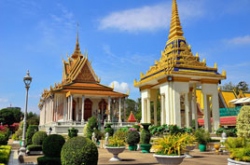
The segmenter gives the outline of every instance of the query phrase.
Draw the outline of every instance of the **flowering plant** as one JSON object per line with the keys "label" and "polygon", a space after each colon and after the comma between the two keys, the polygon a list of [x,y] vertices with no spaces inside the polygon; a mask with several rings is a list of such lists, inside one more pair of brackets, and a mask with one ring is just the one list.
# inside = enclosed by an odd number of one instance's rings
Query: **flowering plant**
{"label": "flowering plant", "polygon": [[129,128],[127,135],[126,142],[130,145],[135,145],[139,143],[140,139],[140,135],[136,128]]}

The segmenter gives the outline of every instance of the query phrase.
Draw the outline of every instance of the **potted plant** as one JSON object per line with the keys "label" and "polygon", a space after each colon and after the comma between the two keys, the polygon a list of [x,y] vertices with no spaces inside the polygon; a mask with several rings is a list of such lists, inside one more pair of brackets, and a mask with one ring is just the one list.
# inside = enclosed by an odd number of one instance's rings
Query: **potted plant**
{"label": "potted plant", "polygon": [[108,144],[104,147],[108,150],[107,151],[113,154],[113,157],[108,161],[121,161],[121,159],[117,156],[125,150],[125,136],[126,134],[122,131],[118,130],[118,131],[114,133],[114,135],[108,138]]}
{"label": "potted plant", "polygon": [[140,139],[140,146],[142,153],[149,153],[150,151],[150,149],[152,145],[150,143],[151,138],[151,134],[149,130],[149,126],[152,124],[149,123],[142,123],[141,126],[142,124],[143,128],[141,132]]}
{"label": "potted plant", "polygon": [[137,145],[140,141],[140,135],[136,128],[129,128],[127,135],[126,142],[127,142],[129,146],[129,150],[133,151],[137,150]]}
{"label": "potted plant", "polygon": [[224,144],[226,148],[229,152],[228,164],[233,165],[250,165],[250,141],[243,137],[238,137],[236,138],[231,137],[227,138]]}
{"label": "potted plant", "polygon": [[161,138],[156,139],[153,141],[153,145],[152,148],[155,152],[155,154],[153,155],[160,164],[173,165],[177,165],[181,163],[185,157],[185,155],[183,154],[186,149],[186,146],[192,144],[195,140],[195,136],[191,134],[185,133],[181,134],[181,133],[177,134],[170,134]]}
{"label": "potted plant", "polygon": [[209,141],[211,141],[211,138],[210,133],[203,128],[199,128],[195,131],[195,135],[196,139],[199,144],[199,150],[202,152],[206,151],[206,146]]}

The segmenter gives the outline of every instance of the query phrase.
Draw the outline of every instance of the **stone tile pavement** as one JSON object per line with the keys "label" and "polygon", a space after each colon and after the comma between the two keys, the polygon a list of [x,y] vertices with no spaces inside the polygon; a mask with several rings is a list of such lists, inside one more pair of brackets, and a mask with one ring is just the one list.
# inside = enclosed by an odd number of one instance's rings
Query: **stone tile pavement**
{"label": "stone tile pavement", "polygon": [[[123,160],[119,162],[110,162],[109,160],[112,156],[113,155],[106,150],[106,149],[102,148],[98,148],[99,154],[98,165],[119,165],[123,164],[138,165],[159,165],[156,160],[153,156],[153,153],[142,153],[139,151],[130,151],[126,149],[123,153],[119,154],[119,157]],[[185,158],[181,165],[226,165],[227,161],[228,155],[217,155],[214,151],[202,152],[201,152],[196,149],[195,149],[189,153],[194,157],[192,158]],[[11,159],[10,157],[10,161],[9,165],[19,165],[17,159],[17,150],[18,146],[14,145],[12,153],[13,153]],[[33,155],[31,156],[24,156],[25,164],[37,164],[37,157],[39,157],[42,155]]]}

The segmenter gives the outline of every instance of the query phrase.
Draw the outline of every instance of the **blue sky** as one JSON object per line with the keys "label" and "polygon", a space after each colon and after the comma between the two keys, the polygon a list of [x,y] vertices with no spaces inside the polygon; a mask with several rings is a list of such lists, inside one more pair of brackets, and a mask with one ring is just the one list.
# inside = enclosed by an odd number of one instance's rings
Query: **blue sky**
{"label": "blue sky", "polygon": [[[77,24],[79,24],[80,45],[82,52],[86,51],[96,73],[101,79],[101,84],[110,86],[115,81],[115,90],[122,92],[130,91],[130,98],[135,100],[140,97],[139,89],[132,86],[135,79],[139,80],[140,72],[145,73],[154,62],[160,58],[160,53],[163,49],[167,40],[170,21],[172,0],[104,0],[79,1],[73,0],[44,0],[40,1],[28,0],[0,0],[0,55],[1,59],[0,70],[0,109],[9,106],[17,106],[23,109],[25,105],[25,90],[23,80],[28,68],[33,79],[29,93],[28,111],[39,113],[38,105],[41,93],[55,83],[61,82],[62,76],[62,61],[72,54],[75,48]],[[217,62],[219,71],[226,70],[228,79],[222,81],[222,85],[229,82],[236,84],[243,80],[250,84],[250,16],[250,0],[177,0],[180,18],[186,40],[191,46],[193,54],[199,53],[201,60],[205,58],[208,66],[212,66]]]}

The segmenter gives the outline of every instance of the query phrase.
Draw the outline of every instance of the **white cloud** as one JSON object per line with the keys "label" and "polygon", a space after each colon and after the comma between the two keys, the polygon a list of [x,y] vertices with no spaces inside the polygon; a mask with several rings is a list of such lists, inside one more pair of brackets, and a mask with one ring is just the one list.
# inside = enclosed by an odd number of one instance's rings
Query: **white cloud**
{"label": "white cloud", "polygon": [[227,42],[227,43],[236,45],[245,44],[250,44],[250,35],[244,35],[246,36],[236,37],[225,41]]}
{"label": "white cloud", "polygon": [[111,86],[111,88],[114,84],[114,91],[120,92],[123,93],[127,93],[129,91],[129,87],[128,83],[122,82],[120,83],[116,81],[112,81],[114,82],[111,82],[109,86]]}
{"label": "white cloud", "polygon": [[[159,29],[164,29],[168,26],[170,22],[171,8],[171,4],[169,3],[160,3],[162,4],[157,4],[153,6],[145,6],[138,8],[130,9],[121,11],[113,12],[101,19],[99,28],[102,29],[107,29],[112,28],[117,29],[123,31],[135,32],[141,30],[147,31],[151,31]],[[179,4],[181,19],[181,23],[183,18],[183,20],[191,20],[195,17],[199,17],[202,15],[203,11],[199,2],[198,1],[196,5],[191,5],[190,2],[184,2]]]}
{"label": "white cloud", "polygon": [[0,103],[4,103],[8,102],[8,99],[4,98],[0,98]]}

